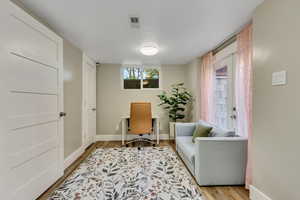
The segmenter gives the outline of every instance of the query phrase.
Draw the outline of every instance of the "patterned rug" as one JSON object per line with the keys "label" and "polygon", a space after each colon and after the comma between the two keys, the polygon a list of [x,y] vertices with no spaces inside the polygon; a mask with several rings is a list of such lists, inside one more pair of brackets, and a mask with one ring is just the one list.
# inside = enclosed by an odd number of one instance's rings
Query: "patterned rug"
{"label": "patterned rug", "polygon": [[169,147],[146,147],[139,151],[135,148],[112,148],[96,149],[65,181],[59,188],[54,191],[49,200],[203,200],[197,186],[191,176],[174,151]]}

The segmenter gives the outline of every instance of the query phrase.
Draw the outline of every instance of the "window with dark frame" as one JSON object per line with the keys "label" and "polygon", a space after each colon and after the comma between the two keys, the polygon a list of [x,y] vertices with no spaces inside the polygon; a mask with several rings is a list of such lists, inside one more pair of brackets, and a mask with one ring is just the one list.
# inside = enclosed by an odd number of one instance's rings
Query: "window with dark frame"
{"label": "window with dark frame", "polygon": [[123,89],[129,90],[132,89],[159,89],[160,87],[160,68],[158,67],[123,67],[122,69]]}

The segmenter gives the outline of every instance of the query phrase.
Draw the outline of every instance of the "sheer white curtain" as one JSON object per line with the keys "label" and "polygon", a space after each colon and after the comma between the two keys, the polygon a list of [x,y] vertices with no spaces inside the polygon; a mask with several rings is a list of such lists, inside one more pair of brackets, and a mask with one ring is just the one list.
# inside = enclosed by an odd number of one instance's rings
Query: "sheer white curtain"
{"label": "sheer white curtain", "polygon": [[252,80],[253,76],[252,61],[253,52],[252,43],[252,24],[250,24],[246,27],[238,34],[237,39],[238,46],[237,53],[237,57],[236,80],[235,82],[236,96],[237,120],[236,129],[237,134],[241,136],[248,137],[248,159],[246,179],[246,187],[248,188],[252,181],[252,168],[251,170],[252,162],[251,148],[252,142],[252,86]]}
{"label": "sheer white curtain", "polygon": [[200,119],[208,122],[213,123],[214,121],[213,101],[214,97],[214,69],[213,65],[214,61],[214,57],[212,52],[210,52],[202,57],[200,68],[200,115]]}

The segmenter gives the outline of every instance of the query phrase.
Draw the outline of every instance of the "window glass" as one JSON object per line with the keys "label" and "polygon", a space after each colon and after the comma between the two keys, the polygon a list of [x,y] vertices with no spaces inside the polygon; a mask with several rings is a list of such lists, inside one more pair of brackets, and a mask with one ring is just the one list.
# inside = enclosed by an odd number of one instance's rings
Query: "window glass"
{"label": "window glass", "polygon": [[159,88],[159,70],[154,68],[145,68],[143,72],[143,88]]}
{"label": "window glass", "polygon": [[216,70],[215,75],[216,73],[215,80],[215,99],[216,103],[215,108],[215,116],[216,124],[221,127],[223,128],[227,128],[228,122],[228,107],[228,84],[228,66],[226,65]]}
{"label": "window glass", "polygon": [[133,67],[125,67],[123,71],[123,75],[124,89],[141,89],[141,82],[142,74],[142,70],[141,68]]}

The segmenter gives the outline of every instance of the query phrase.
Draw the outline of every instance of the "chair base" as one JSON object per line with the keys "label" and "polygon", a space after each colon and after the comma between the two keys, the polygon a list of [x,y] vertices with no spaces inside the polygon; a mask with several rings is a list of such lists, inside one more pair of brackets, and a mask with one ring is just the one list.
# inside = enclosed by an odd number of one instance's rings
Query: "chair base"
{"label": "chair base", "polygon": [[152,140],[147,138],[135,138],[135,139],[128,141],[127,141],[125,145],[126,145],[127,148],[129,145],[129,144],[137,142],[138,144],[138,150],[141,150],[141,142],[146,142],[152,144],[155,148],[156,143]]}

